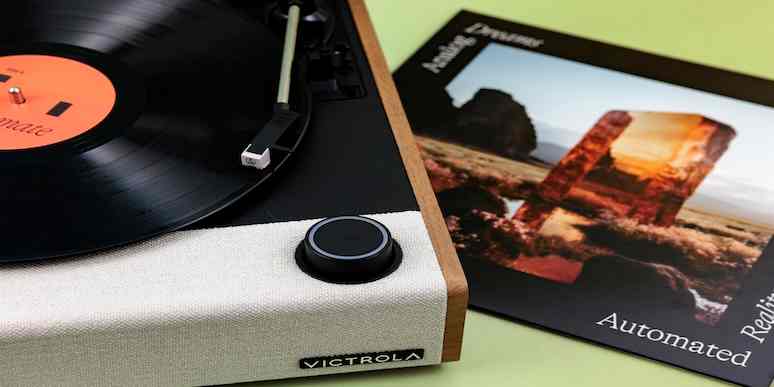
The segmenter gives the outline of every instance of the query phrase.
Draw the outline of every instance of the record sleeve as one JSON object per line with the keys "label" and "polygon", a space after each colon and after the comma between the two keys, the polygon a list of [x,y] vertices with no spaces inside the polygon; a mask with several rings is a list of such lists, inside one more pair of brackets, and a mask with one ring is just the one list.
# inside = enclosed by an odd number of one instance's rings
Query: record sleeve
{"label": "record sleeve", "polygon": [[471,303],[473,307],[740,384],[768,387],[773,373],[774,340],[768,336],[774,324],[774,298],[771,283],[774,271],[771,241],[774,230],[774,179],[767,178],[774,159],[770,144],[770,124],[774,119],[774,82],[663,57],[468,12],[461,12],[399,68],[394,75],[435,191],[470,284]]}

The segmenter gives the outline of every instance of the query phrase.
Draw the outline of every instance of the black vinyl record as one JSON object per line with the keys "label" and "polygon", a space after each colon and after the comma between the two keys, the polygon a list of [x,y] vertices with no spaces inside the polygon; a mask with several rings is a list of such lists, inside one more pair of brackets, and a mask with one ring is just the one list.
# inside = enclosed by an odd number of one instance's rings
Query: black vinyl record
{"label": "black vinyl record", "polygon": [[232,10],[207,1],[97,0],[30,0],[3,4],[3,13],[8,16],[0,26],[0,88],[20,88],[22,99],[0,98],[0,262],[37,260],[83,254],[128,244],[182,228],[227,206],[264,181],[291,154],[305,133],[310,107],[306,97],[293,101],[293,108],[302,113],[303,121],[281,140],[287,152],[272,153],[273,165],[263,172],[240,165],[240,153],[271,116],[281,56],[279,39],[258,23]]}

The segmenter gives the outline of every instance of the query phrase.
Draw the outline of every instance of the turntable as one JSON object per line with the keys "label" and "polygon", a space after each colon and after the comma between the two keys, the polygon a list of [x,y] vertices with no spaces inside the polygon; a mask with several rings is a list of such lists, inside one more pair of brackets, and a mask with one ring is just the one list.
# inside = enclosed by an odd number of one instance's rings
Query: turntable
{"label": "turntable", "polygon": [[459,359],[467,296],[467,287],[362,0],[255,1],[203,0],[31,0],[4,4],[4,13],[15,16],[0,27],[0,100],[0,364],[0,386],[208,385],[435,364]]}

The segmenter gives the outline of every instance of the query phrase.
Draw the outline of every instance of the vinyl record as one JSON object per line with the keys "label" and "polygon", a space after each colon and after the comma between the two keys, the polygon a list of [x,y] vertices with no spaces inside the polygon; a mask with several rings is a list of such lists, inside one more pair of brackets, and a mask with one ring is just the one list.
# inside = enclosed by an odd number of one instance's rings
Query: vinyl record
{"label": "vinyl record", "polygon": [[240,165],[240,153],[271,116],[282,50],[277,37],[261,25],[228,8],[205,1],[101,0],[29,0],[2,5],[6,18],[0,26],[0,90],[11,93],[0,98],[0,262],[37,260],[83,254],[136,242],[189,225],[229,205],[268,178],[286,160],[304,136],[310,105],[305,97],[291,103],[305,119],[281,140],[289,152],[272,153],[273,166],[263,172]]}

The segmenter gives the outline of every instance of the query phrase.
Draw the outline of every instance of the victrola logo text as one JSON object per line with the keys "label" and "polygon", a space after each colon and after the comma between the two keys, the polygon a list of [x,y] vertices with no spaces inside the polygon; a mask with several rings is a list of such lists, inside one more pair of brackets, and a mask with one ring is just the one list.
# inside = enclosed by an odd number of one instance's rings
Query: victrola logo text
{"label": "victrola logo text", "polygon": [[360,365],[377,364],[394,362],[422,360],[424,357],[424,349],[412,349],[410,350],[387,351],[381,352],[341,355],[321,357],[305,358],[300,360],[299,364],[301,369],[308,369],[325,368]]}

